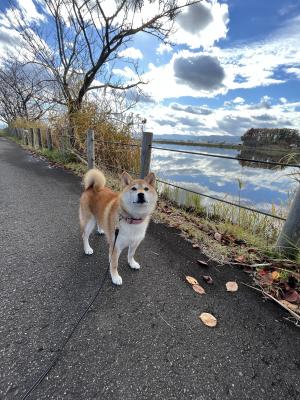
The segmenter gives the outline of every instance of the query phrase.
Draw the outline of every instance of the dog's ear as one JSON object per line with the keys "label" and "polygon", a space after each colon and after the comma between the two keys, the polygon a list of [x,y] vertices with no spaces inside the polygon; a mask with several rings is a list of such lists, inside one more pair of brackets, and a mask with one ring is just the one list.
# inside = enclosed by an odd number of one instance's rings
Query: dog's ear
{"label": "dog's ear", "polygon": [[126,171],[124,171],[121,176],[121,180],[123,187],[130,185],[133,179],[132,178]]}
{"label": "dog's ear", "polygon": [[149,172],[147,176],[143,179],[150,185],[153,186],[155,186],[156,178],[155,179],[155,174],[153,172]]}

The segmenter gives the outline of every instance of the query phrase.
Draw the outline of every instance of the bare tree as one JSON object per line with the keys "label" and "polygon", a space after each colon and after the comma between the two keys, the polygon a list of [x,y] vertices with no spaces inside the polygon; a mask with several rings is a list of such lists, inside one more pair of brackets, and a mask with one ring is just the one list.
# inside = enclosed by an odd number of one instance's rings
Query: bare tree
{"label": "bare tree", "polygon": [[[42,69],[32,68],[32,65],[27,65],[15,60],[9,58],[0,66],[0,119],[5,123],[9,124],[18,118],[22,118],[31,121],[40,119],[53,105],[46,101],[46,94],[52,85],[43,75]],[[51,93],[54,91],[51,88]]]}
{"label": "bare tree", "polygon": [[[56,82],[67,107],[70,116],[81,108],[83,100],[89,91],[95,90],[102,91],[102,96],[111,89],[115,90],[124,90],[138,87],[142,82],[138,73],[138,66],[128,58],[122,58],[120,52],[126,48],[133,37],[142,32],[156,37],[164,41],[168,38],[173,28],[174,18],[185,7],[200,1],[180,0],[48,0],[44,0],[43,5],[49,21],[46,25],[51,26],[52,32],[47,32],[45,27],[25,25],[26,18],[22,18],[21,11],[16,11],[13,23],[15,28],[20,32],[27,48],[27,56],[28,60],[43,67],[51,79]],[[131,63],[136,76],[130,81],[124,81],[114,73],[114,65],[122,63]]]}

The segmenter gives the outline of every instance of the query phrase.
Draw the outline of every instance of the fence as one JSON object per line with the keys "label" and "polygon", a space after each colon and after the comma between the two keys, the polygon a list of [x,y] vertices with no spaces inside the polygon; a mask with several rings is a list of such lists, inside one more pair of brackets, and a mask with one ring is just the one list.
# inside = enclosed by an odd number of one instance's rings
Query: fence
{"label": "fence", "polygon": [[[285,222],[277,241],[275,248],[280,252],[295,257],[299,250],[300,238],[300,185],[293,201],[286,219],[280,216],[269,213],[250,207],[207,194],[188,189],[157,178],[157,181],[171,187],[183,190],[190,193],[243,209]],[[151,157],[152,149],[158,149],[162,151],[176,152],[204,157],[208,157],[228,159],[253,163],[257,163],[275,166],[300,168],[298,164],[258,160],[206,153],[174,149],[152,146],[153,132],[144,132],[141,144],[126,143],[110,141],[99,141],[103,145],[111,145],[125,147],[136,148],[140,150],[140,159],[139,174],[140,178],[144,178],[150,171]],[[86,144],[86,154],[87,160],[72,147],[74,137],[67,134],[62,134],[61,145],[61,150],[64,152],[69,151],[81,161],[87,165],[89,169],[94,168],[96,159],[95,154],[95,139],[93,130],[89,129],[87,133]],[[23,144],[35,147],[42,148],[43,146],[40,129],[33,130],[32,128],[28,130],[20,128],[11,128],[9,133],[21,140]],[[53,149],[51,130],[47,128],[46,137],[46,143],[49,150]],[[109,165],[100,163],[107,167],[121,172],[124,169],[114,165]],[[129,170],[127,171],[135,174],[137,170],[133,171]]]}

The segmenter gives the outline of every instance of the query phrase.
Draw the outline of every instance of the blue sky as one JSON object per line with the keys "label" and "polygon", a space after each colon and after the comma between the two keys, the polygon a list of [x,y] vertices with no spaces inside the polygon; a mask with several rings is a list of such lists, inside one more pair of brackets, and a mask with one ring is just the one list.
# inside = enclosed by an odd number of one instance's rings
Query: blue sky
{"label": "blue sky", "polygon": [[[199,4],[186,9],[176,21],[177,30],[170,38],[170,44],[162,44],[155,37],[139,34],[122,54],[139,62],[143,79],[149,83],[142,88],[149,97],[147,101],[139,103],[133,111],[147,117],[147,128],[160,135],[176,134],[193,135],[230,135],[239,136],[252,127],[286,127],[298,129],[300,124],[300,0],[227,0],[204,0]],[[38,2],[31,0],[18,0],[19,6],[28,13],[28,19],[39,24],[50,25]],[[0,58],[3,57],[7,48],[9,35],[14,38],[13,30],[6,26],[0,15]],[[115,76],[129,82],[136,79],[135,72],[123,63],[112,66]],[[6,0],[1,5],[2,14],[6,12]]]}

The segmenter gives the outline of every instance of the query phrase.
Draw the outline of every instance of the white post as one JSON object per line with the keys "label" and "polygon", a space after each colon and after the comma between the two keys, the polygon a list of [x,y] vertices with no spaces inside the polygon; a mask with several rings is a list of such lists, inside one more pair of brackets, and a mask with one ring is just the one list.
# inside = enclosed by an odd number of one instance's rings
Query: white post
{"label": "white post", "polygon": [[292,258],[296,258],[297,255],[300,249],[300,186],[299,186],[294,199],[291,205],[288,215],[281,232],[276,243],[275,250]]}

